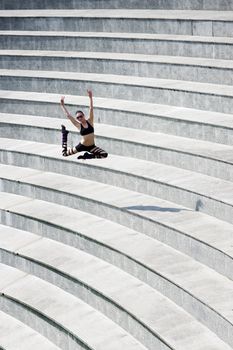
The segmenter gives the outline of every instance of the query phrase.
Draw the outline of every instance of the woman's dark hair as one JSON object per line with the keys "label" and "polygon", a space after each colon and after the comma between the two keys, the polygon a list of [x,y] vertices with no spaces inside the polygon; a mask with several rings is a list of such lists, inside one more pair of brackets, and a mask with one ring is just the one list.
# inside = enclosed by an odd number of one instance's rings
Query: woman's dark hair
{"label": "woman's dark hair", "polygon": [[77,110],[75,114],[76,116],[79,112],[80,113],[84,116],[84,115],[83,111],[79,110]]}

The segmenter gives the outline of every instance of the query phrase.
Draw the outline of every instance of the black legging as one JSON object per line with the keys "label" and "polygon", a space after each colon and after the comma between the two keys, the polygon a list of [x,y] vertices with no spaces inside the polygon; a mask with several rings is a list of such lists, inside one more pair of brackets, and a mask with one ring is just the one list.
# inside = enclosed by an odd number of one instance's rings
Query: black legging
{"label": "black legging", "polygon": [[80,143],[76,146],[72,148],[68,148],[67,145],[67,136],[69,132],[66,130],[62,132],[62,154],[63,156],[67,156],[75,154],[79,152],[84,152],[82,151],[90,152],[90,154],[86,153],[83,156],[79,157],[84,159],[87,158],[106,158],[108,155],[108,153],[102,149],[98,147],[94,144],[90,146],[86,146]]}

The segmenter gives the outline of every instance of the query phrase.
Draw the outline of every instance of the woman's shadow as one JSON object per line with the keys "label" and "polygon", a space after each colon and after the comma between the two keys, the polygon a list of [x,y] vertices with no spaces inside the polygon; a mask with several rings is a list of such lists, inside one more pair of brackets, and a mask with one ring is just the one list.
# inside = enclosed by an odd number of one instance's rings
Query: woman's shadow
{"label": "woman's shadow", "polygon": [[134,206],[122,207],[122,209],[131,210],[149,211],[153,211],[168,212],[174,212],[187,211],[191,211],[191,209],[183,208],[175,208],[163,207],[147,205],[136,205]]}
{"label": "woman's shadow", "polygon": [[[170,212],[191,211],[193,211],[192,209],[184,208],[179,208],[163,207],[148,205],[136,205],[134,206],[122,207],[122,209],[131,210],[150,211]],[[195,211],[200,211],[204,206],[201,200],[199,200],[201,199],[197,200],[195,207]]]}

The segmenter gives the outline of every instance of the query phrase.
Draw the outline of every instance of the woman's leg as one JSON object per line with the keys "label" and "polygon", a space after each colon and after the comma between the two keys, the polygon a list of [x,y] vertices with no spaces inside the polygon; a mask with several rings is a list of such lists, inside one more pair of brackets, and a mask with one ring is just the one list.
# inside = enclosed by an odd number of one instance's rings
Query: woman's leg
{"label": "woman's leg", "polygon": [[101,158],[106,158],[108,156],[107,152],[100,148],[94,145],[90,146],[86,146],[82,145],[81,144],[80,151],[87,151],[82,155],[77,158],[80,159],[84,159]]}
{"label": "woman's leg", "polygon": [[93,147],[89,152],[93,155],[93,158],[107,158],[108,154],[108,153],[99,147],[95,146],[94,145],[94,149]]}
{"label": "woman's leg", "polygon": [[78,149],[77,151],[76,147],[71,148],[67,148],[67,138],[69,131],[67,131],[65,126],[63,125],[61,125],[62,129],[62,155],[66,157],[67,156],[72,155],[78,152]]}

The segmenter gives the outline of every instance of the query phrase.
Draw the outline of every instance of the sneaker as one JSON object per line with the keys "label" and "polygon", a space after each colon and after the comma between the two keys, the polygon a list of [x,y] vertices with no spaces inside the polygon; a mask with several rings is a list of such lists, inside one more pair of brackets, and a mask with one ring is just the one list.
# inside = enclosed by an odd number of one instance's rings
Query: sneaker
{"label": "sneaker", "polygon": [[85,159],[83,155],[81,155],[76,158],[78,159]]}
{"label": "sneaker", "polygon": [[96,157],[92,154],[87,152],[85,152],[84,155],[81,155],[76,158],[79,159],[85,159],[83,160],[88,159],[92,159]]}

